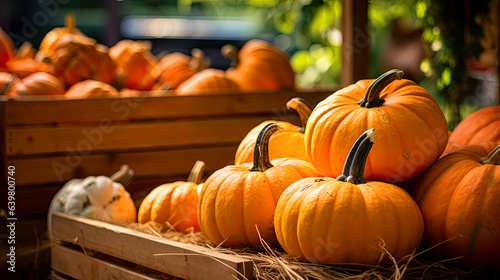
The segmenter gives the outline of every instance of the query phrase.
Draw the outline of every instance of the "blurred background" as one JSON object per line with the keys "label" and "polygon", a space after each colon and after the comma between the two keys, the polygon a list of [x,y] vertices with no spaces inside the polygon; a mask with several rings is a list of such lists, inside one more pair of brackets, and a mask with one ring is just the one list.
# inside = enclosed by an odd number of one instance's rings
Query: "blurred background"
{"label": "blurred background", "polygon": [[[298,84],[305,88],[317,87],[334,89],[340,82],[342,48],[342,0],[334,0],[146,0],[0,0],[0,24],[18,47],[25,41],[30,41],[36,48],[45,34],[53,28],[64,25],[65,14],[75,14],[77,27],[84,33],[109,47],[122,39],[147,40],[152,41],[154,54],[178,51],[188,53],[194,47],[202,49],[212,60],[212,67],[224,69],[229,68],[230,60],[221,56],[219,50],[226,42],[239,46],[251,38],[261,38],[272,42],[290,55],[291,63],[297,75]],[[362,39],[367,38],[370,48],[368,67],[369,78],[374,78],[389,69],[400,68],[405,70],[405,77],[414,80],[433,94],[445,113],[452,129],[459,120],[478,108],[499,104],[498,81],[499,0],[470,1],[388,0],[370,0],[368,4],[368,27],[360,32]]]}

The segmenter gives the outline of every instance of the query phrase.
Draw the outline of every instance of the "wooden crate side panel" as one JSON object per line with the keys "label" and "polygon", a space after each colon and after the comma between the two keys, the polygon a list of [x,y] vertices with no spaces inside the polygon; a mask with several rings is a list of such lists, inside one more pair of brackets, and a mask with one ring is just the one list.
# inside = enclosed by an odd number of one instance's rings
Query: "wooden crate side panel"
{"label": "wooden crate side panel", "polygon": [[98,221],[57,213],[53,213],[52,218],[52,226],[55,239],[69,242],[77,240],[77,244],[82,247],[98,251],[111,256],[138,264],[177,277],[194,280],[201,279],[216,279],[220,280],[229,279],[253,279],[253,269],[252,262],[244,260],[238,257],[217,252],[204,247],[181,243],[153,236],[122,227]]}

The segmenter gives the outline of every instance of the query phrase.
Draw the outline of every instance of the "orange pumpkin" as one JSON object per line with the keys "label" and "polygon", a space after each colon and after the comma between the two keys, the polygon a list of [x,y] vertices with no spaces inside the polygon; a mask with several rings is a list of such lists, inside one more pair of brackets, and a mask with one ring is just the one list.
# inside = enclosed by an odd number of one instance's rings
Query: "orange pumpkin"
{"label": "orange pumpkin", "polygon": [[425,240],[430,246],[446,241],[433,249],[441,257],[448,259],[463,256],[458,262],[467,266],[476,266],[481,264],[492,263],[500,264],[500,142],[491,142],[475,145],[470,145],[462,147],[440,159],[425,173],[414,196],[422,211],[425,223]]}
{"label": "orange pumpkin", "polygon": [[224,46],[222,50],[222,54],[233,59],[233,67],[228,72],[228,76],[236,82],[241,89],[246,91],[257,90],[279,90],[284,89],[293,90],[295,87],[295,74],[290,65],[288,56],[271,44],[261,40],[255,39],[246,43],[239,52],[234,46],[228,45]]}
{"label": "orange pumpkin", "polygon": [[274,211],[278,199],[283,191],[294,182],[305,177],[320,176],[311,164],[301,160],[290,158],[276,159],[270,162],[268,148],[269,139],[273,133],[281,129],[276,123],[270,123],[261,132],[255,146],[254,163],[227,166],[213,173],[206,181],[200,195],[198,215],[201,230],[213,243],[228,247],[261,247],[261,238],[273,247],[278,245],[273,224]]}
{"label": "orange pumpkin", "polygon": [[65,20],[65,27],[58,27],[53,29],[46,34],[42,40],[39,47],[39,51],[43,53],[48,53],[54,51],[57,45],[57,40],[62,37],[69,34],[85,35],[79,31],[75,26],[75,17],[71,14],[67,14]]}
{"label": "orange pumpkin", "polygon": [[110,98],[119,97],[118,90],[112,86],[108,84],[99,81],[93,80],[86,80],[73,84],[66,92],[65,97],[73,99],[94,98]]}
{"label": "orange pumpkin", "polygon": [[0,72],[0,95],[10,95],[10,93],[13,88],[13,87],[19,80],[17,77],[9,73],[5,72]]}
{"label": "orange pumpkin", "polygon": [[199,49],[192,49],[192,56],[190,57],[181,53],[176,53],[168,54],[162,57],[158,64],[160,73],[156,87],[158,89],[165,89],[163,88],[175,89],[183,82],[198,72],[207,68],[210,64],[210,60],[204,57],[204,53]]}
{"label": "orange pumpkin", "polygon": [[14,58],[15,54],[15,51],[14,46],[11,40],[1,27],[0,28],[0,71],[4,71],[7,67],[6,68],[6,63],[10,60]]}
{"label": "orange pumpkin", "polygon": [[33,48],[32,44],[28,42],[24,42],[18,50],[14,58],[6,63],[7,68],[9,72],[15,75],[20,78],[24,78],[33,73],[42,71],[44,72],[48,70],[46,64],[35,59],[35,54],[36,52]]}
{"label": "orange pumpkin", "polygon": [[225,76],[224,72],[220,70],[212,69],[205,69],[195,74],[181,84],[179,86],[174,92],[175,95],[207,94],[218,93],[222,91],[227,92],[234,92],[238,90],[238,85],[233,81]]}
{"label": "orange pumpkin", "polygon": [[28,76],[16,83],[11,92],[9,96],[32,95],[63,95],[65,91],[63,83],[56,77],[48,73],[42,72],[37,72]]}
{"label": "orange pumpkin", "polygon": [[122,40],[109,49],[109,54],[117,66],[118,74],[122,80],[120,84],[127,88],[141,90],[151,90],[159,75],[156,58],[151,54],[151,42],[147,41],[142,41]]}
{"label": "orange pumpkin", "polygon": [[285,190],[278,201],[274,222],[277,236],[282,247],[290,256],[315,263],[350,263],[376,265],[382,260],[384,264],[390,262],[385,252],[380,249],[381,245],[397,260],[417,249],[421,243],[424,227],[422,215],[417,205],[407,193],[399,187],[382,182],[366,181],[363,176],[366,159],[376,136],[372,129],[362,134],[354,144],[345,162],[343,174],[336,179],[330,178],[307,178],[297,181]]}
{"label": "orange pumpkin", "polygon": [[399,70],[391,70],[375,80],[362,80],[338,91],[318,104],[312,113],[307,124],[305,135],[306,150],[313,164],[323,175],[335,177],[342,173],[342,163],[346,158],[349,151],[349,145],[355,142],[357,136],[370,127],[376,128],[379,141],[374,147],[370,154],[366,165],[365,176],[368,180],[376,180],[394,183],[402,182],[412,178],[425,170],[440,157],[446,146],[448,135],[446,119],[434,98],[426,90],[409,80],[401,79],[403,72]]}
{"label": "orange pumpkin", "polygon": [[302,127],[296,126],[288,122],[271,120],[262,122],[262,123],[252,129],[239,144],[235,157],[235,165],[252,162],[255,144],[259,133],[266,125],[272,122],[279,124],[282,128],[282,132],[271,136],[269,144],[269,156],[270,160],[278,158],[291,157],[310,162],[304,144],[304,132],[307,121],[313,109],[306,101],[300,98],[294,98],[287,103],[287,109],[293,109],[298,113],[302,123]]}
{"label": "orange pumpkin", "polygon": [[168,222],[180,232],[199,231],[197,214],[198,202],[198,194],[204,185],[200,182],[205,165],[204,161],[196,161],[186,182],[180,181],[161,185],[151,191],[142,202],[139,208],[138,219],[138,223],[145,223],[149,221],[153,221],[162,224]]}

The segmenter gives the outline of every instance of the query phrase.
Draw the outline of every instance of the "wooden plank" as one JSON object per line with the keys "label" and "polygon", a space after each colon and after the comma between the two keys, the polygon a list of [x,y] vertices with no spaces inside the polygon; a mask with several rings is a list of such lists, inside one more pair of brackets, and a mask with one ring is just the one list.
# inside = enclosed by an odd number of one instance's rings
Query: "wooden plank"
{"label": "wooden plank", "polygon": [[370,42],[367,11],[368,11],[368,1],[362,0],[342,0],[342,70],[340,79],[341,81],[341,87],[344,87],[354,83],[359,80],[368,78]]}
{"label": "wooden plank", "polygon": [[0,102],[6,102],[6,125],[46,124],[72,122],[99,122],[104,119],[113,121],[142,120],[194,117],[219,116],[228,116],[242,114],[258,114],[274,112],[282,112],[286,107],[286,102],[294,97],[301,97],[314,105],[331,94],[333,91],[285,92],[262,92],[239,94],[219,94],[211,95],[177,96],[123,98],[84,99],[78,100],[71,100],[40,97],[23,97],[16,99],[0,99]]}
{"label": "wooden plank", "polygon": [[123,227],[102,222],[58,213],[53,213],[52,219],[53,234],[56,240],[62,240],[66,242],[76,241],[79,246],[90,249],[147,267],[174,276],[186,279],[216,279],[220,280],[229,279],[253,279],[253,269],[252,262],[244,260],[236,256],[221,253],[204,247],[181,243],[153,236]]}
{"label": "wooden plank", "polygon": [[53,270],[61,274],[77,279],[119,279],[142,280],[153,280],[158,278],[145,275],[109,262],[103,261],[93,257],[84,254],[75,250],[70,249],[60,245],[55,245],[51,247],[51,264]]}
{"label": "wooden plank", "polygon": [[254,127],[263,121],[272,118],[272,114],[271,115],[257,116],[231,118],[199,119],[130,123],[110,123],[93,126],[45,126],[37,128],[33,127],[15,127],[7,128],[7,156],[14,156],[59,153],[71,153],[88,154],[100,151],[113,151],[150,148],[163,149],[167,147],[238,143]]}
{"label": "wooden plank", "polygon": [[169,150],[156,150],[144,152],[128,152],[122,153],[116,152],[105,154],[81,156],[74,154],[68,154],[64,156],[36,158],[15,158],[11,160],[16,167],[18,175],[16,179],[17,186],[56,184],[62,185],[67,181],[74,178],[83,178],[89,176],[104,175],[108,176],[117,171],[122,164],[128,164],[135,172],[136,178],[161,178],[187,174],[196,160],[203,160],[206,164],[206,174],[233,163],[238,144],[235,143],[231,145],[185,149]]}

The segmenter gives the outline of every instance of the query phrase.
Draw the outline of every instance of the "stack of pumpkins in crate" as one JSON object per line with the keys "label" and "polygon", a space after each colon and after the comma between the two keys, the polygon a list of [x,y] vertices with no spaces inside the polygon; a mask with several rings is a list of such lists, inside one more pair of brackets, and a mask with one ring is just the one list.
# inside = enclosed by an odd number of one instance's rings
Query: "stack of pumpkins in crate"
{"label": "stack of pumpkins in crate", "polygon": [[16,51],[10,39],[0,27],[0,95],[16,96],[23,95],[53,95],[75,98],[128,97],[163,95],[170,89],[174,95],[206,94],[223,91],[233,93],[261,90],[293,90],[295,86],[294,74],[287,55],[269,43],[259,40],[248,41],[239,52],[234,46],[223,46],[222,53],[233,60],[233,66],[225,71],[209,68],[210,62],[199,49],[194,49],[191,56],[180,53],[171,53],[158,58],[151,53],[151,43],[147,41],[122,40],[108,49],[83,33],[75,27],[75,18],[69,15],[66,20],[66,26],[53,29],[45,35],[37,52],[28,41]]}
{"label": "stack of pumpkins in crate", "polygon": [[[473,266],[489,263],[500,263],[500,106],[484,108],[469,116],[449,135],[445,118],[434,98],[424,89],[407,79],[402,79],[403,71],[392,69],[375,80],[361,80],[336,92],[312,108],[305,100],[294,98],[286,106],[296,110],[302,121],[301,127],[285,122],[268,120],[251,130],[242,141],[235,156],[235,163],[213,173],[202,184],[203,162],[197,162],[187,182],[166,183],[152,190],[138,208],[137,221],[143,223],[151,221],[171,225],[181,232],[201,230],[214,244],[229,247],[281,247],[291,256],[304,261],[323,263],[389,264],[415,252],[424,240],[442,259],[457,258],[460,265]],[[127,220],[136,221],[135,211]]]}

